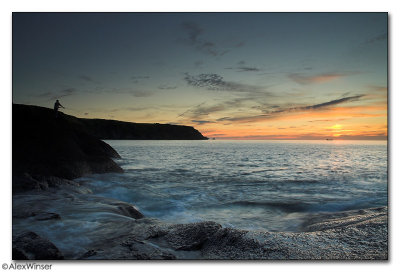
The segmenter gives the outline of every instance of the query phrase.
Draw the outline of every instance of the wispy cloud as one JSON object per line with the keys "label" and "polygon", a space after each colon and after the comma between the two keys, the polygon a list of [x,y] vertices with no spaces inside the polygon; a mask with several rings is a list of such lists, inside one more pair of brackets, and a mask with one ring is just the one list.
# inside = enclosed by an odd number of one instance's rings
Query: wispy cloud
{"label": "wispy cloud", "polygon": [[224,69],[228,69],[235,70],[238,72],[258,72],[262,71],[261,69],[254,67],[244,66],[240,66],[242,67],[228,67]]}
{"label": "wispy cloud", "polygon": [[131,76],[130,78],[132,81],[132,83],[138,83],[143,80],[148,79],[151,77],[149,76]]}
{"label": "wispy cloud", "polygon": [[261,87],[252,85],[238,83],[229,81],[225,81],[221,75],[209,73],[210,74],[200,74],[195,76],[185,73],[184,79],[187,83],[187,84],[195,87],[204,88],[208,90],[226,91],[245,92],[261,91],[262,89]]}
{"label": "wispy cloud", "polygon": [[200,37],[201,35],[204,31],[199,25],[193,22],[184,22],[183,21],[182,26],[186,32],[188,37],[187,42],[197,50],[210,55],[215,56],[220,56],[226,53],[226,51],[219,51],[214,42],[207,40],[201,39]]}
{"label": "wispy cloud", "polygon": [[127,107],[109,108],[108,109],[102,108],[90,108],[87,110],[93,113],[105,113],[109,114],[121,112],[126,111],[135,112],[139,112],[151,109],[154,109],[154,107],[137,107],[131,106],[133,107]]}
{"label": "wispy cloud", "polygon": [[41,93],[36,95],[33,95],[38,98],[49,98],[53,96],[55,94],[51,92],[43,92],[45,93]]}
{"label": "wispy cloud", "polygon": [[182,113],[177,116],[178,118],[181,117],[182,117],[187,114],[190,113],[190,112],[198,107],[199,107],[205,104],[207,102],[205,101],[201,103],[192,107],[191,107]]}
{"label": "wispy cloud", "polygon": [[204,29],[194,22],[186,21],[181,24],[183,28],[187,35],[186,41],[189,45],[193,47],[198,51],[213,56],[221,56],[229,52],[230,48],[239,47],[245,45],[243,41],[230,44],[226,47],[221,47],[216,44],[216,42],[202,38],[202,34],[204,33]]}
{"label": "wispy cloud", "polygon": [[207,116],[211,113],[218,112],[222,111],[226,109],[226,105],[222,104],[216,104],[218,105],[213,105],[209,106],[203,105],[198,106],[190,110],[188,113],[190,113],[190,116],[195,117]]}
{"label": "wispy cloud", "polygon": [[175,86],[174,86],[166,84],[161,84],[163,85],[158,86],[158,89],[163,90],[169,90],[176,89],[179,87]]}
{"label": "wispy cloud", "polygon": [[241,108],[245,103],[249,101],[253,101],[259,99],[258,97],[248,96],[244,96],[246,97],[242,97],[236,98],[218,103],[217,104],[207,105],[207,102],[204,102],[188,109],[177,117],[183,117],[196,118],[196,119],[207,116],[212,113],[220,112],[233,109],[237,110]]}
{"label": "wispy cloud", "polygon": [[222,122],[226,121],[233,122],[255,122],[263,120],[271,119],[273,115],[269,114],[260,114],[258,115],[250,115],[234,117],[225,117],[219,118],[215,121]]}
{"label": "wispy cloud", "polygon": [[140,90],[128,88],[114,88],[107,92],[122,94],[127,94],[131,95],[135,97],[148,97],[153,95],[153,92],[151,91]]}
{"label": "wispy cloud", "polygon": [[92,77],[85,75],[81,75],[80,74],[79,79],[81,79],[88,82],[95,82]]}
{"label": "wispy cloud", "polygon": [[69,89],[65,89],[61,91],[53,97],[55,98],[59,98],[69,96],[75,94],[77,91],[77,89],[73,88],[67,88]]}
{"label": "wispy cloud", "polygon": [[337,119],[325,119],[309,120],[308,122],[312,123],[317,122],[336,122],[345,120],[348,118],[339,118]]}
{"label": "wispy cloud", "polygon": [[127,93],[135,97],[148,97],[153,95],[153,93],[149,91],[137,90],[130,90],[132,91],[128,91]]}
{"label": "wispy cloud", "polygon": [[217,133],[213,133],[215,134],[207,134],[207,136],[211,137],[226,136],[229,134]]}
{"label": "wispy cloud", "polygon": [[245,61],[239,61],[236,66],[224,68],[227,69],[234,70],[238,72],[258,72],[262,71],[262,69],[252,66],[248,66]]}
{"label": "wispy cloud", "polygon": [[41,93],[37,95],[34,95],[35,97],[40,98],[51,100],[59,99],[64,97],[72,95],[76,93],[77,93],[77,89],[73,88],[67,88],[69,89],[64,89],[57,92],[47,92]]}
{"label": "wispy cloud", "polygon": [[196,123],[199,125],[201,125],[211,123],[215,123],[215,121],[200,120],[191,120],[191,122]]}
{"label": "wispy cloud", "polygon": [[199,68],[203,66],[204,62],[200,60],[196,61],[194,63],[195,68]]}
{"label": "wispy cloud", "polygon": [[289,78],[297,83],[305,85],[309,84],[320,83],[328,82],[336,79],[350,75],[355,73],[329,73],[314,75],[305,75],[298,73],[293,73],[288,75]]}
{"label": "wispy cloud", "polygon": [[371,39],[367,39],[364,43],[365,44],[371,44],[377,42],[386,40],[388,35],[387,33],[382,33],[384,34],[380,34],[370,38]]}
{"label": "wispy cloud", "polygon": [[296,107],[280,108],[277,110],[269,110],[263,111],[265,112],[261,114],[241,116],[231,117],[223,117],[216,120],[218,121],[242,122],[254,122],[271,119],[279,117],[283,115],[295,112],[304,112],[316,110],[322,110],[330,108],[330,107],[344,103],[357,101],[366,95],[357,95],[355,96],[351,96],[333,100],[326,102],[312,105],[300,106]]}
{"label": "wispy cloud", "polygon": [[90,83],[101,85],[101,82],[99,81],[95,78],[91,76],[84,74],[82,74],[78,76],[78,80],[79,79],[85,82]]}
{"label": "wispy cloud", "polygon": [[124,107],[126,108],[122,108],[122,110],[130,111],[134,112],[139,111],[143,111],[148,110],[151,108],[149,107]]}
{"label": "wispy cloud", "polygon": [[235,69],[239,72],[258,72],[263,70],[260,69],[255,67],[243,66],[242,67],[238,67]]}
{"label": "wispy cloud", "polygon": [[327,102],[322,103],[309,106],[302,107],[296,108],[294,109],[301,110],[312,110],[324,108],[339,104],[347,102],[357,101],[361,98],[365,96],[366,95],[355,95],[357,96],[346,97],[329,101]]}
{"label": "wispy cloud", "polygon": [[210,104],[203,102],[188,109],[179,115],[178,118],[182,117],[189,121],[200,124],[207,124],[213,122],[221,122],[225,124],[238,122],[239,123],[248,123],[274,119],[292,115],[293,113],[310,114],[314,111],[318,111],[322,112],[333,108],[338,105],[357,101],[367,96],[363,94],[343,97],[331,100],[321,103],[305,105],[297,104],[275,105],[264,102],[270,97],[267,93],[262,96],[258,95],[247,95],[243,97],[239,97],[218,103]]}
{"label": "wispy cloud", "polygon": [[135,79],[133,80],[140,79],[148,79],[151,77],[149,76],[131,76],[131,79]]}

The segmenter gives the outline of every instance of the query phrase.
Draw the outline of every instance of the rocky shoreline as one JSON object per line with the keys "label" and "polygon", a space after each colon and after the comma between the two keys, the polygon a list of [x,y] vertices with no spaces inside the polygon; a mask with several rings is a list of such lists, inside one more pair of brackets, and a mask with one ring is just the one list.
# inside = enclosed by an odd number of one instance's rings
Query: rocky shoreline
{"label": "rocky shoreline", "polygon": [[304,222],[301,232],[274,232],[241,230],[222,226],[216,222],[209,221],[184,224],[174,224],[143,216],[138,208],[129,203],[97,196],[82,184],[66,184],[44,190],[29,191],[13,195],[13,259],[62,259],[111,260],[120,259],[135,260],[176,259],[207,260],[211,259],[236,260],[388,260],[387,223],[387,207],[383,207],[334,213],[326,213],[315,215]]}

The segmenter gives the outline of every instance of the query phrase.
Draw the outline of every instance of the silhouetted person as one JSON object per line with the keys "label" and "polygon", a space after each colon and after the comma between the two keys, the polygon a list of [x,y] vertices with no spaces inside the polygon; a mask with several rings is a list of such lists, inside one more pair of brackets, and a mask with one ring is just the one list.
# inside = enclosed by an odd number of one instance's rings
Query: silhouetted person
{"label": "silhouetted person", "polygon": [[60,107],[65,108],[60,104],[59,100],[56,100],[55,105],[54,103],[55,118],[59,117],[58,116],[58,111]]}

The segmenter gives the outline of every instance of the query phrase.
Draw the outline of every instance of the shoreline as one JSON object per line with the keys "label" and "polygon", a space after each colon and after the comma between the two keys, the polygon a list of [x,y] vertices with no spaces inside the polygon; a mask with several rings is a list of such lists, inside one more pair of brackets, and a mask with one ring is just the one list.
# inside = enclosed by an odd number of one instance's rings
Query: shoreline
{"label": "shoreline", "polygon": [[58,252],[56,255],[68,260],[82,259],[89,260],[104,259],[108,260],[121,259],[131,260],[138,259],[169,259],[212,260],[216,259],[231,260],[249,259],[262,260],[388,260],[387,236],[387,207],[318,214],[305,222],[301,232],[273,232],[254,230],[243,230],[221,226],[219,223],[210,221],[183,224],[167,223],[155,218],[143,217],[138,209],[129,203],[93,195],[89,189],[76,183],[65,185],[43,191],[29,191],[13,195],[13,253],[18,251],[26,256],[37,260],[41,258],[21,246],[21,237],[25,238],[24,245],[37,242],[39,238],[32,239],[33,233],[28,235],[32,241],[25,241],[27,233],[32,232],[42,239],[54,245]]}

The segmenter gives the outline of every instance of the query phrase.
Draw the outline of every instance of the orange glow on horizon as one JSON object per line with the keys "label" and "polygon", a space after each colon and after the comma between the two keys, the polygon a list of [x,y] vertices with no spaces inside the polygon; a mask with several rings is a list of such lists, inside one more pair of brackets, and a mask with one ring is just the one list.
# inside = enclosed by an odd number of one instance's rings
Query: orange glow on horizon
{"label": "orange glow on horizon", "polygon": [[256,139],[324,139],[328,138],[343,139],[370,139],[387,140],[387,106],[376,105],[372,106],[368,106],[342,107],[337,107],[322,111],[296,112],[289,112],[283,115],[262,118],[257,116],[253,118],[241,119],[235,122],[215,123],[207,124],[197,127],[204,135],[210,138]]}

